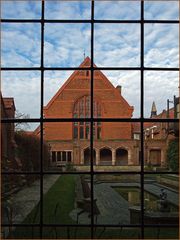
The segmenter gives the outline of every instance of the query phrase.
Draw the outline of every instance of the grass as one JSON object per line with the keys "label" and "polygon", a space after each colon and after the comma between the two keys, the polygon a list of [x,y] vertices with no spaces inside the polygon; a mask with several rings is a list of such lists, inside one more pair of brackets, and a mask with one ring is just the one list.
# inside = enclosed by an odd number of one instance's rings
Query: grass
{"label": "grass", "polygon": [[[50,189],[44,196],[43,201],[43,222],[47,224],[57,223],[60,224],[74,224],[75,222],[70,218],[69,213],[74,209],[75,191],[75,180],[76,176],[70,175],[63,175],[58,178],[58,179]],[[33,229],[30,227],[19,227],[21,228],[16,228],[16,229],[13,234],[13,237],[18,238],[22,238],[22,236],[24,236],[23,238],[32,236],[37,237],[39,236],[39,228],[37,227],[33,227]],[[39,203],[31,212],[26,218],[23,223],[23,224],[34,223],[39,223],[40,221],[40,212]],[[51,231],[50,228],[49,231]]]}

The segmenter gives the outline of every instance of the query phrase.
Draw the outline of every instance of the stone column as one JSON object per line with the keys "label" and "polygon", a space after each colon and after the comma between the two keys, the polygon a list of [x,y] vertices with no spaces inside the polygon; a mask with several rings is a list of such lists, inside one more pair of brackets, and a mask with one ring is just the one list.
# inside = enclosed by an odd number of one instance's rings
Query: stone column
{"label": "stone column", "polygon": [[96,165],[99,165],[100,160],[100,156],[99,151],[100,153],[99,149],[96,149]]}
{"label": "stone column", "polygon": [[114,149],[112,149],[112,164],[114,167],[116,160],[116,150]]}
{"label": "stone column", "polygon": [[85,151],[81,150],[81,154],[80,163],[82,166],[84,163],[84,152]]}
{"label": "stone column", "polygon": [[132,165],[133,163],[131,157],[131,150],[128,150],[128,165]]}
{"label": "stone column", "polygon": [[68,152],[66,150],[66,164],[68,161]]}
{"label": "stone column", "polygon": [[164,150],[161,149],[161,165],[162,167],[166,166],[165,157]]}

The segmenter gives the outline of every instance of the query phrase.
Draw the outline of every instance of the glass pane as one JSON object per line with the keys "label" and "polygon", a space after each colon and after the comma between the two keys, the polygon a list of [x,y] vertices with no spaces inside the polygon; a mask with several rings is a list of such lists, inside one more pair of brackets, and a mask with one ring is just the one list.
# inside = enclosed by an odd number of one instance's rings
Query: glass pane
{"label": "glass pane", "polygon": [[[2,210],[2,223],[7,224],[28,224],[39,223],[39,214],[40,208],[39,204],[40,196],[40,175],[16,175],[10,174],[12,175],[3,175],[2,178],[2,206],[1,204]],[[35,210],[35,206],[37,206],[36,208]]]}
{"label": "glass pane", "polygon": [[116,122],[101,122],[102,125],[100,129],[97,126],[97,134],[101,134],[99,139],[95,139],[93,144],[94,148],[95,159],[94,170],[97,171],[104,171],[102,172],[109,171],[139,171],[140,169],[141,144],[140,135],[140,123]]}
{"label": "glass pane", "polygon": [[2,0],[1,3],[1,16],[4,20],[4,18],[9,19],[40,19],[41,17],[41,2],[39,1],[25,1],[19,0],[21,1],[13,0]]}
{"label": "glass pane", "polygon": [[96,239],[138,239],[138,238],[140,239],[141,234],[141,230],[139,228],[135,228],[131,227],[132,228],[120,227],[122,228],[116,227],[111,227],[111,228],[103,226],[105,227],[102,228],[98,227],[94,229],[94,234]]}
{"label": "glass pane", "polygon": [[98,111],[94,112],[94,117],[111,118],[132,118],[132,117],[136,118],[140,117],[140,71],[100,71],[94,70],[94,98],[97,102],[96,107]]}
{"label": "glass pane", "polygon": [[14,229],[6,227],[3,227],[2,230],[4,238],[5,240],[5,238],[12,239],[40,239],[40,228],[38,227],[28,227],[30,226],[22,227],[18,226]]}
{"label": "glass pane", "polygon": [[[80,128],[79,121],[77,126],[72,122],[53,122],[51,123],[43,123],[44,132],[43,139],[46,147],[44,151],[44,160],[43,164],[44,166],[44,170],[49,171],[60,171],[58,172],[67,171],[73,172],[76,171],[90,171],[90,161],[91,157],[89,149],[90,143],[90,131],[86,139],[85,130],[86,124],[84,121],[82,126]],[[39,136],[38,132],[36,131],[36,135]]]}
{"label": "glass pane", "polygon": [[179,218],[179,179],[178,175],[174,174],[145,174],[144,189],[144,204],[145,208],[144,217],[144,223],[147,224],[178,224]]}
{"label": "glass pane", "polygon": [[[178,112],[177,106],[179,94],[179,73],[177,72],[163,71],[145,71],[144,78],[144,96],[145,94],[144,103],[145,117],[166,118],[174,118],[174,108],[176,113]],[[174,97],[178,99],[176,101]],[[169,100],[169,105],[168,102],[168,98]]]}
{"label": "glass pane", "polygon": [[91,237],[91,229],[87,227],[72,227],[66,226],[68,227],[47,227],[43,229],[43,239],[78,239],[90,239]]}
{"label": "glass pane", "polygon": [[179,28],[178,24],[145,24],[145,30],[144,45],[145,49],[144,54],[144,63],[146,67],[164,67],[168,68],[170,67],[174,67],[178,68],[179,64],[179,35],[178,37]]}
{"label": "glass pane", "polygon": [[145,171],[178,171],[179,169],[179,130],[178,123],[159,122],[156,122],[152,123],[145,123],[144,126],[144,167]]}
{"label": "glass pane", "polygon": [[113,24],[107,23],[109,24],[95,24],[94,31],[94,55],[95,63],[99,67],[138,67],[140,64],[140,25],[136,24]]}
{"label": "glass pane", "polygon": [[[86,77],[85,71],[73,71],[75,72],[69,71],[66,72],[62,71],[46,71],[45,74],[44,89],[45,87],[44,94],[44,118],[84,118],[90,117],[90,77]],[[90,67],[90,58],[87,57],[82,64],[84,67],[87,63]]]}
{"label": "glass pane", "polygon": [[[30,131],[24,130],[20,127],[24,125],[24,123],[23,123],[17,122],[19,123],[3,123],[1,126],[2,134],[1,157],[2,170],[4,171],[8,171],[12,172],[15,171],[19,172],[24,171],[28,171],[26,172],[32,171],[32,172],[41,170],[40,169],[40,153],[41,149],[40,144],[40,140],[35,133],[34,130]],[[36,128],[36,124],[30,123],[26,123],[25,125],[29,124],[33,130]],[[44,152],[46,152],[46,143],[44,143]]]}
{"label": "glass pane", "polygon": [[[20,119],[27,118],[36,118],[40,117],[40,72],[36,71],[22,71],[3,71],[1,74],[2,91],[2,95],[4,102],[4,109],[8,108],[9,103],[10,104],[13,111],[13,105],[14,107],[14,112],[11,111],[11,115],[6,117],[9,118],[16,118]],[[27,124],[26,126],[26,130],[31,130],[29,129]]]}
{"label": "glass pane", "polygon": [[45,18],[50,19],[90,19],[91,7],[91,2],[90,0],[82,1],[74,1],[62,0],[60,1],[46,1],[45,4]]}
{"label": "glass pane", "polygon": [[[45,175],[44,187],[43,210],[44,210],[43,215],[43,222],[46,224],[68,224],[66,225],[73,224],[90,224],[91,220],[90,214],[91,212],[91,200],[90,193],[91,193],[89,184],[90,182],[90,175],[84,175],[76,174],[72,175],[68,174],[64,175],[56,175]],[[46,185],[50,185],[50,190],[47,192]]]}
{"label": "glass pane", "polygon": [[71,23],[70,24],[66,23],[66,24],[53,23],[53,25],[49,23],[45,25],[45,29],[44,54],[45,54],[44,58],[46,67],[78,67],[84,59],[84,51],[86,56],[90,56],[90,24],[84,23],[75,24]]}
{"label": "glass pane", "polygon": [[141,194],[140,185],[140,179],[139,175],[125,175],[127,174],[119,175],[115,174],[109,175],[101,174],[95,176],[94,183],[94,190],[95,204],[96,202],[95,208],[96,214],[95,223],[100,224],[113,224],[115,225],[120,224],[124,225],[129,224],[140,224],[141,220],[141,209],[140,192]]}
{"label": "glass pane", "polygon": [[121,1],[115,0],[117,1],[110,1],[103,0],[99,1],[95,1],[95,19],[108,19],[127,20],[131,20],[140,19],[140,1]]}
{"label": "glass pane", "polygon": [[179,235],[179,231],[178,227],[159,227],[147,228],[146,226],[145,231],[145,239],[178,239]]}
{"label": "glass pane", "polygon": [[179,8],[178,1],[153,1],[147,0],[149,1],[145,1],[144,7],[144,11],[145,19],[152,20],[178,20],[179,18],[179,14],[178,10]]}
{"label": "glass pane", "polygon": [[1,38],[1,61],[2,67],[39,67],[40,65],[40,24],[38,23],[18,23],[20,24],[14,23],[2,23],[1,26],[2,35]]}

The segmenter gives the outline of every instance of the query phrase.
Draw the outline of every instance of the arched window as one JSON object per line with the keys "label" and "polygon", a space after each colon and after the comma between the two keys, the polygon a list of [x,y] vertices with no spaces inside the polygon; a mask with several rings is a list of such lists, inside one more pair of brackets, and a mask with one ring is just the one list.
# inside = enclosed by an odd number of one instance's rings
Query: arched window
{"label": "arched window", "polygon": [[[91,104],[90,100],[90,96],[83,96],[75,102],[73,112],[73,118],[90,118],[90,111],[91,113],[90,104]],[[73,125],[73,138],[76,139],[90,139],[90,123],[86,122],[74,122]],[[94,139],[100,139],[101,137],[101,122],[94,122],[93,127],[93,131]],[[95,100],[93,102],[93,106],[94,118],[100,118],[101,116],[101,106],[99,102]]]}

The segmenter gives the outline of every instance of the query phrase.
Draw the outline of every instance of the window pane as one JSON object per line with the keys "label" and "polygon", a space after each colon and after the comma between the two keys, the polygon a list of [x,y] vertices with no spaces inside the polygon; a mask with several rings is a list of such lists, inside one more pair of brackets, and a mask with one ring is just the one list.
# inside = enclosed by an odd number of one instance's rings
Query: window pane
{"label": "window pane", "polygon": [[177,68],[179,64],[179,35],[178,37],[179,28],[178,24],[145,24],[145,30],[144,45],[145,49],[144,56],[144,63],[146,67],[164,67],[168,68],[171,67],[175,67]]}
{"label": "window pane", "polygon": [[94,112],[94,117],[111,118],[132,118],[132,117],[136,118],[140,117],[140,71],[109,71],[105,70],[101,71],[94,70],[94,99],[98,99],[96,107],[98,111]]}
{"label": "window pane", "polygon": [[26,1],[8,0],[2,0],[1,3],[1,16],[4,20],[4,18],[9,19],[40,19],[41,17],[41,2],[39,1]]}
{"label": "window pane", "polygon": [[138,1],[108,1],[104,0],[106,1],[95,1],[95,19],[108,19],[127,20],[131,20],[140,19],[140,2]]}
{"label": "window pane", "polygon": [[[27,118],[36,118],[40,117],[40,72],[36,71],[4,71],[6,72],[2,72],[1,78],[2,88],[2,95],[4,99],[5,102],[10,101],[11,101],[14,106],[14,111],[15,109],[14,115],[9,118],[16,118],[20,119]],[[27,125],[25,130],[30,130]]]}
{"label": "window pane", "polygon": [[[66,225],[73,224],[90,224],[91,218],[88,217],[91,211],[90,190],[89,183],[90,179],[90,175],[76,174],[73,175],[69,174],[64,175],[53,175],[49,176],[52,183],[49,191],[44,193],[43,210],[44,210],[43,215],[43,222],[46,224],[68,224]],[[45,178],[49,178],[45,174]]]}
{"label": "window pane", "polygon": [[112,228],[106,227],[103,228],[97,227],[94,230],[94,234],[96,239],[136,239],[140,238],[141,234],[141,230],[139,228],[135,228],[131,227],[132,228],[120,227],[122,228],[116,227],[110,227]]}
{"label": "window pane", "polygon": [[96,166],[94,166],[94,171],[117,171],[140,171],[141,155],[141,140],[139,136],[138,140],[134,138],[134,134],[138,134],[140,136],[140,123],[116,122],[102,122],[101,128],[97,127],[97,139],[93,138],[94,142],[93,144],[95,153],[95,158]]}
{"label": "window pane", "polygon": [[[40,138],[36,135],[34,130],[37,129],[37,124],[29,123],[23,123],[19,122],[17,123],[3,123],[1,126],[1,134],[2,139],[1,150],[1,158],[2,170],[11,172],[15,171],[19,172],[24,171],[30,172],[29,171],[35,172],[40,170],[40,155],[41,153]],[[47,154],[45,159],[49,159],[49,155],[48,144],[44,141],[44,154]],[[21,128],[28,125],[32,128],[31,131]],[[44,162],[44,167],[48,166],[48,160]],[[40,129],[39,134],[40,136]]]}
{"label": "window pane", "polygon": [[140,224],[141,220],[141,209],[140,204],[141,206],[140,195],[141,190],[140,187],[140,179],[139,175],[109,175],[101,174],[95,176],[96,182],[94,182],[94,193],[96,200],[97,209],[96,210],[97,220],[97,224],[111,224],[113,225],[120,224],[124,225],[129,224]]}
{"label": "window pane", "polygon": [[[174,113],[173,115],[174,107],[174,96],[178,97],[179,95],[179,88],[178,90],[179,82],[179,74],[178,72],[162,71],[157,71],[159,72],[153,71],[145,71],[144,76],[144,91],[145,99],[144,103],[145,117],[151,117],[152,106],[155,111],[154,116],[159,118],[174,118]],[[167,113],[168,109],[167,101],[169,98],[169,117],[168,117]]]}
{"label": "window pane", "polygon": [[[90,132],[88,138],[85,138],[85,127],[86,125],[83,121],[83,125],[81,128],[82,132],[80,137],[80,129],[79,125],[74,127],[74,122],[51,122],[43,124],[44,133],[43,138],[44,144],[46,144],[48,152],[50,155],[48,158],[48,153],[44,154],[44,160],[43,165],[45,171],[55,171],[57,172],[68,171],[72,172],[77,171],[81,172],[82,171],[89,171],[90,167],[91,153],[85,150],[89,149],[90,143]],[[54,158],[51,157],[54,156]]]}
{"label": "window pane", "polygon": [[179,18],[178,8],[179,9],[178,1],[153,1],[147,0],[149,1],[145,1],[144,7],[144,11],[145,19],[152,20],[156,20],[154,19],[161,20],[178,20]]}
{"label": "window pane", "polygon": [[95,24],[94,33],[95,40],[94,41],[94,54],[95,64],[100,67],[138,67],[140,64],[140,25],[136,24],[113,24],[107,23],[109,24]]}
{"label": "window pane", "polygon": [[[45,71],[44,92],[44,118],[77,118],[82,117],[82,118],[91,116],[90,115],[90,76],[86,78],[85,71],[73,71],[75,72],[69,71]],[[86,65],[90,66],[90,58],[87,57],[82,64],[84,66]]]}
{"label": "window pane", "polygon": [[179,130],[178,123],[159,122],[155,122],[153,123],[144,123],[144,159],[145,171],[178,171],[179,169]]}
{"label": "window pane", "polygon": [[90,19],[91,7],[91,2],[90,0],[84,1],[70,1],[66,0],[62,1],[62,0],[60,1],[46,1],[45,4],[45,18],[50,19]]}
{"label": "window pane", "polygon": [[[179,195],[178,191],[179,185],[179,179],[178,175],[174,174],[173,175],[169,174],[145,174],[144,189],[144,204],[145,208],[144,217],[144,223],[147,224],[178,224],[179,218]],[[163,234],[163,230],[162,228],[161,234]]]}
{"label": "window pane", "polygon": [[38,23],[18,23],[20,24],[12,23],[2,23],[2,27],[1,32],[2,30],[1,43],[1,61],[2,67],[39,67],[40,65],[40,24]]}
{"label": "window pane", "polygon": [[83,23],[75,24],[71,23],[61,24],[57,23],[51,24],[45,24],[45,28],[44,55],[45,53],[44,59],[46,67],[78,67],[83,60],[84,56],[84,49],[86,56],[90,56],[90,24]]}
{"label": "window pane", "polygon": [[[40,196],[40,176],[31,174],[25,175],[16,175],[13,174],[9,175],[2,175],[2,197],[3,195],[2,204],[2,223],[7,224],[28,224],[39,223],[39,214],[40,208],[39,204]],[[33,209],[37,206],[35,210]]]}

